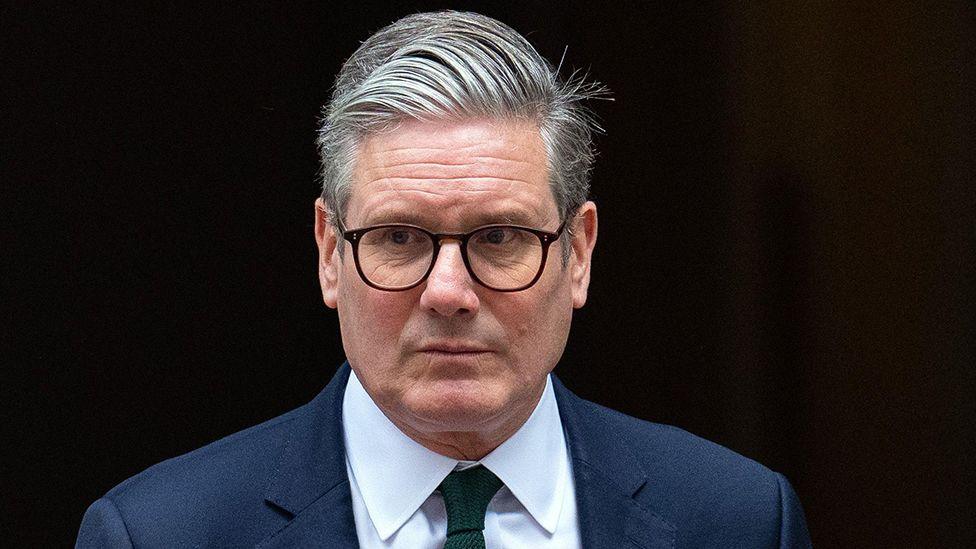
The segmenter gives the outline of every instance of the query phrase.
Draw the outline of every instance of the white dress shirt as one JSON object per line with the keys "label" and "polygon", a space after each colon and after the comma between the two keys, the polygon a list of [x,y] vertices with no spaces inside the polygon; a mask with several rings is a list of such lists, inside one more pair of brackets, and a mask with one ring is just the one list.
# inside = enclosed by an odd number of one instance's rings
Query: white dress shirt
{"label": "white dress shirt", "polygon": [[[374,403],[353,371],[345,390],[342,413],[347,472],[349,476],[355,525],[360,546],[364,549],[384,548],[435,549],[442,547],[446,539],[447,519],[442,496],[434,490],[452,470],[474,465],[440,455],[424,447],[401,432]],[[533,413],[518,431],[479,462],[500,478],[505,484],[492,499],[486,513],[484,534],[487,548],[579,548],[580,544],[574,488],[570,459],[551,382],[548,378],[546,388]]]}

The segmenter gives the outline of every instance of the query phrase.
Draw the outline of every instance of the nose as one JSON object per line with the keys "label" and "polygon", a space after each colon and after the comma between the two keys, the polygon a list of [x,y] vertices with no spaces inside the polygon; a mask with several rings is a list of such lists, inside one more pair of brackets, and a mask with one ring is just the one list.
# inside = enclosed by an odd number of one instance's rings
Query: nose
{"label": "nose", "polygon": [[426,309],[447,317],[452,317],[468,314],[472,315],[478,311],[480,301],[474,289],[476,282],[472,280],[463,260],[459,244],[456,240],[442,243],[433,267],[428,277],[420,299],[420,305]]}

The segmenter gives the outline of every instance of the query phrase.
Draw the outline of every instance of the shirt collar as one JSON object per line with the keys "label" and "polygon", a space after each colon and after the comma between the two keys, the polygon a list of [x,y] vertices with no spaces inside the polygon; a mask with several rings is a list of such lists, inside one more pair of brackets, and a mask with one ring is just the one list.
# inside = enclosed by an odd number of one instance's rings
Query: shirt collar
{"label": "shirt collar", "polygon": [[406,522],[453,469],[457,461],[429,450],[408,437],[394,425],[374,403],[353,371],[350,376],[344,395],[342,420],[347,458],[371,520],[381,539],[387,540]]}
{"label": "shirt collar", "polygon": [[568,481],[571,477],[568,454],[557,404],[552,386],[551,378],[547,378],[546,386],[538,404],[529,419],[508,439],[481,460],[482,464],[499,477],[513,494],[539,524],[551,535],[556,531],[565,491],[570,488]]}
{"label": "shirt collar", "polygon": [[[394,534],[417,510],[459,461],[433,452],[408,437],[397,428],[376,405],[352,371],[345,391],[342,416],[344,439],[348,464],[374,527],[384,541]],[[549,377],[540,401],[527,421],[511,437],[482,459],[481,463],[499,477],[505,485],[539,524],[551,534],[555,532],[562,505],[564,491],[569,488],[561,479],[569,478],[569,465],[563,433],[551,381]]]}

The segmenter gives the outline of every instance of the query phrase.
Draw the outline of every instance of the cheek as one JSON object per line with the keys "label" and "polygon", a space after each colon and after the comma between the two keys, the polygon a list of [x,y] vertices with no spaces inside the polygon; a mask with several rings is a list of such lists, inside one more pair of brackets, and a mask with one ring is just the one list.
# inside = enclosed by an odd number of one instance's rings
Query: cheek
{"label": "cheek", "polygon": [[537,294],[520,296],[513,293],[514,299],[505,304],[505,311],[500,313],[510,319],[507,326],[515,361],[521,365],[525,373],[532,375],[542,370],[549,371],[561,355],[568,335],[572,312],[572,297],[568,289],[561,284],[554,287],[549,287]]}
{"label": "cheek", "polygon": [[337,307],[344,346],[348,358],[361,364],[379,360],[398,351],[396,343],[412,310],[410,292],[384,292],[370,288],[360,281],[354,271],[355,281],[346,276],[339,285],[337,298],[338,302]]}

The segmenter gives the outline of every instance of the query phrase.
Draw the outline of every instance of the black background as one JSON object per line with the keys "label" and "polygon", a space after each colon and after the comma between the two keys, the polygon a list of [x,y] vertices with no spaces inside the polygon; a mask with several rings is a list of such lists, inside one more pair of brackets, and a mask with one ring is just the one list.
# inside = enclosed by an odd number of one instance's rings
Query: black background
{"label": "black background", "polygon": [[[578,394],[636,416],[681,426],[787,474],[801,497],[817,547],[974,547],[974,472],[973,286],[976,14],[972,2],[938,4],[727,2],[712,3],[593,3],[449,4],[493,15],[524,33],[554,63],[568,46],[564,68],[581,68],[610,87],[615,101],[593,104],[608,132],[599,138],[593,190],[601,221],[589,302],[577,315],[559,375]],[[71,544],[85,507],[114,485],[145,467],[301,405],[325,384],[342,358],[336,316],[320,302],[312,226],[316,183],[315,124],[341,62],[373,31],[407,13],[449,6],[441,3],[268,3],[219,8],[177,7],[173,3],[48,7],[27,3],[3,6],[2,293],[5,430],[4,523],[16,541],[55,546]]]}

